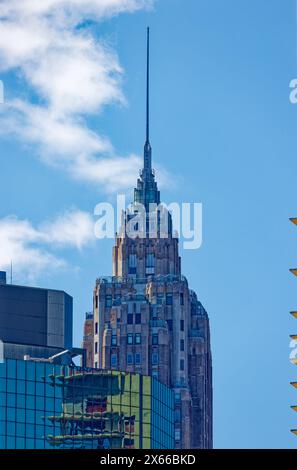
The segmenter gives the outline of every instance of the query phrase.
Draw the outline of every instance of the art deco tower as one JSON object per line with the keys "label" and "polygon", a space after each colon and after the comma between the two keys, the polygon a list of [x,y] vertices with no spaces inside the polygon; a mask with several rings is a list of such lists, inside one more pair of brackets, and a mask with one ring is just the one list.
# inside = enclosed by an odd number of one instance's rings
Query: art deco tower
{"label": "art deco tower", "polygon": [[[94,293],[93,337],[87,336],[92,343],[93,357],[90,366],[106,369],[114,369],[151,375],[175,390],[175,448],[212,448],[212,373],[209,326],[208,316],[194,291],[190,290],[186,279],[181,273],[181,262],[179,254],[178,238],[173,235],[171,216],[160,203],[160,195],[152,166],[152,152],[149,136],[149,30],[148,30],[147,53],[147,67],[146,140],[144,148],[144,163],[134,193],[134,205],[124,213],[120,231],[116,235],[116,240],[113,252],[113,276],[97,278]],[[136,220],[140,203],[146,208],[143,231],[143,236],[138,236],[141,220],[134,223],[136,236],[127,236],[127,226],[132,220]],[[155,211],[155,234],[152,238],[149,230],[152,213],[150,204],[160,205],[159,213]],[[168,235],[164,239],[161,227],[161,218],[158,214],[166,213],[168,220]]]}

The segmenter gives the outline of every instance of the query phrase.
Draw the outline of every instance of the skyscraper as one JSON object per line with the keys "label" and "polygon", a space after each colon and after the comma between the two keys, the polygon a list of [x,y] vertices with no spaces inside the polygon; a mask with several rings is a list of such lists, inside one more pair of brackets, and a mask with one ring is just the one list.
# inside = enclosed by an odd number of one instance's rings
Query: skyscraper
{"label": "skyscraper", "polygon": [[[146,134],[144,149],[144,163],[134,191],[134,204],[123,214],[121,230],[116,235],[116,241],[113,250],[113,277],[101,277],[97,279],[94,292],[93,335],[84,336],[84,348],[90,340],[93,344],[88,349],[94,353],[88,365],[92,367],[138,373],[155,377],[161,382],[174,390],[175,398],[175,448],[212,448],[212,366],[208,315],[194,292],[189,288],[187,279],[181,274],[181,260],[179,254],[178,238],[174,234],[171,215],[160,202],[160,195],[152,166],[152,152],[149,133],[149,31],[148,29],[147,46]],[[141,206],[145,209],[145,218],[138,217]],[[131,226],[136,235],[127,234],[127,227],[131,232]],[[164,219],[167,233],[164,238]]]}

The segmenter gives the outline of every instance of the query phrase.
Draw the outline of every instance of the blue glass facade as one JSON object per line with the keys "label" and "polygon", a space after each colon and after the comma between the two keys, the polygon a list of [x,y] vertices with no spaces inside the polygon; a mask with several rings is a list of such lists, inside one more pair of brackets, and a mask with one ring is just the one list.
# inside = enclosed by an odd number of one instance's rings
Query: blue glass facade
{"label": "blue glass facade", "polygon": [[174,448],[174,399],[172,390],[150,377],[115,371],[104,371],[96,369],[84,369],[73,366],[58,365],[46,362],[26,361],[9,359],[0,364],[0,449],[45,449],[56,448],[60,449],[89,448],[162,448],[167,449]]}
{"label": "blue glass facade", "polygon": [[[152,377],[151,382],[152,391],[151,395],[152,415],[152,428],[151,440],[152,448],[156,449],[161,448],[171,449],[174,448],[174,439],[172,442],[172,434],[175,430],[171,430],[171,423],[174,423],[174,411],[175,405],[174,398],[174,394],[172,390],[157,380]],[[163,434],[162,439],[160,439],[160,430],[163,430]]]}

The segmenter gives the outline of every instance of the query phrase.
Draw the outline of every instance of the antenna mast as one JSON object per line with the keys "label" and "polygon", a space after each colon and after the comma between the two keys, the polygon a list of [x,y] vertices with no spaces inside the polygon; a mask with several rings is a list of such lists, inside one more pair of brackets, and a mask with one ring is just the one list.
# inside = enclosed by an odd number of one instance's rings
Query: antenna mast
{"label": "antenna mast", "polygon": [[150,30],[148,26],[147,31],[147,66],[146,89],[146,139],[144,149],[144,163],[143,176],[146,181],[150,180],[152,176],[152,161],[151,163],[152,158],[151,153],[152,153],[151,146],[149,140],[149,120],[150,116],[149,99],[150,69]]}
{"label": "antenna mast", "polygon": [[149,95],[149,78],[150,80],[149,70],[150,62],[149,64],[150,54],[150,30],[148,26],[147,31],[147,80],[146,99],[146,143],[149,143]]}

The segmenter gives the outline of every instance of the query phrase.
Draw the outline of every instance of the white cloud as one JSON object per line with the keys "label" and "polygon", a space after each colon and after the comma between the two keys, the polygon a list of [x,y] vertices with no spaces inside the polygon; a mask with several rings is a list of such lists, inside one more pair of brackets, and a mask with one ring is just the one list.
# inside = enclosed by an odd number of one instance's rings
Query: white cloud
{"label": "white cloud", "polygon": [[91,243],[95,240],[93,228],[93,222],[92,217],[88,213],[78,210],[72,209],[59,216],[55,219],[51,221],[45,221],[35,227],[27,220],[21,220],[15,216],[10,216],[0,220],[0,269],[8,269],[12,260],[18,274],[25,274],[27,278],[33,279],[42,272],[47,271],[54,271],[59,268],[67,268],[67,262],[53,251],[61,247],[80,249],[84,246]]}
{"label": "white cloud", "polygon": [[81,22],[86,17],[96,18],[97,20],[117,14],[125,12],[133,12],[140,9],[149,7],[153,4],[153,0],[66,0],[22,0],[21,4],[18,0],[2,0],[0,7],[0,15],[4,17],[19,14],[24,18],[35,16],[46,16],[63,17],[63,20],[73,23]]}
{"label": "white cloud", "polygon": [[95,38],[90,29],[86,26],[86,20],[101,21],[115,14],[134,11],[152,6],[154,0],[1,0],[0,5],[0,71],[13,70],[18,72],[28,86],[28,91],[33,90],[38,99],[33,102],[28,99],[15,99],[2,106],[1,127],[6,133],[10,132],[25,141],[35,145],[40,156],[47,163],[61,168],[77,179],[101,184],[110,190],[110,182],[113,181],[112,190],[124,189],[134,181],[140,162],[134,155],[123,157],[118,156],[108,138],[94,132],[87,127],[86,118],[90,113],[99,113],[106,105],[115,103],[124,104],[125,100],[121,88],[121,77],[123,73],[116,52],[109,47],[103,39]]}
{"label": "white cloud", "polygon": [[49,222],[49,221],[43,223],[39,228],[40,237],[49,244],[64,247],[64,246],[73,247],[79,249],[95,240],[93,219],[89,213],[78,210],[71,210],[59,216],[53,221]]}
{"label": "white cloud", "polygon": [[[133,154],[127,157],[114,157],[112,143],[108,139],[99,136],[86,127],[84,123],[76,120],[59,118],[40,107],[31,105],[18,100],[10,102],[9,113],[3,114],[0,133],[10,133],[20,137],[25,141],[37,145],[40,151],[40,158],[46,163],[67,172],[72,178],[90,183],[100,184],[100,188],[108,192],[112,192],[133,187],[137,176],[137,172],[141,165],[141,159]],[[100,159],[95,155],[101,154]]]}

